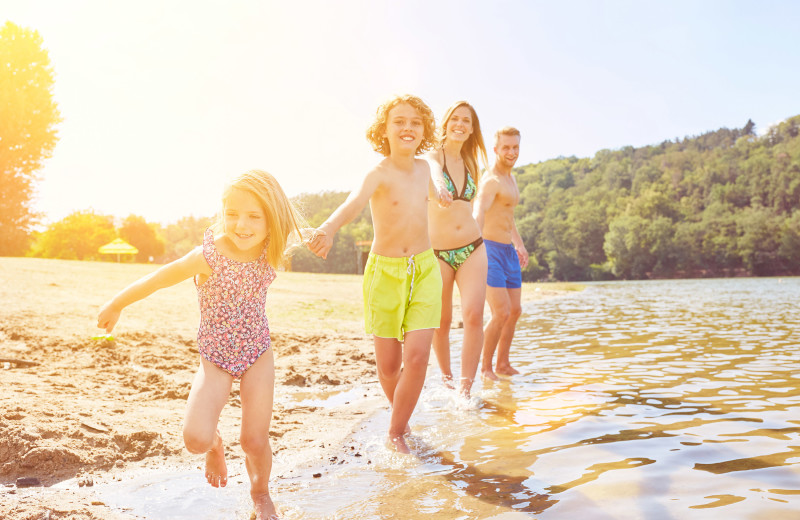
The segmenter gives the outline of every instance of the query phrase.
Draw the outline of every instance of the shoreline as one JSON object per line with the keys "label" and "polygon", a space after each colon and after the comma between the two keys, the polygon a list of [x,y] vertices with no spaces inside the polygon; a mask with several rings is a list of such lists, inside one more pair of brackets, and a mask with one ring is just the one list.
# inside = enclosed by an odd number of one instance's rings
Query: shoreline
{"label": "shoreline", "polygon": [[[196,292],[190,281],[162,291],[126,309],[111,341],[100,340],[94,321],[98,307],[116,291],[157,266],[0,257],[0,296],[7,304],[0,311],[0,358],[30,361],[33,367],[0,362],[0,384],[6,390],[0,399],[0,517],[11,520],[47,517],[48,511],[73,519],[130,520],[137,517],[107,507],[83,481],[102,482],[129,471],[173,465],[202,468],[202,457],[189,454],[183,447],[181,432],[185,403],[198,361],[195,339],[197,322]],[[361,330],[360,275],[319,275],[281,272],[270,290],[267,307],[275,356],[275,400],[270,435],[274,455],[291,459],[293,468],[309,467],[342,452],[343,446],[360,424],[388,405],[375,375],[373,343]],[[237,381],[219,421],[228,459],[232,464],[241,464],[243,456],[238,443],[240,413]],[[524,303],[567,293],[563,290],[533,290],[523,291]],[[16,490],[15,481],[23,476],[37,478],[44,487]],[[319,404],[316,400],[343,392],[353,397],[345,403]],[[461,314],[454,305],[454,316]]]}

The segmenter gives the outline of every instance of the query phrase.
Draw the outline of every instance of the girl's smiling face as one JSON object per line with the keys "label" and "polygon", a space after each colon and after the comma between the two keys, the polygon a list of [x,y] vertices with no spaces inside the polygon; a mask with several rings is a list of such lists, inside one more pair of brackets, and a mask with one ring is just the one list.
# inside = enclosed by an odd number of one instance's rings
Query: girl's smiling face
{"label": "girl's smiling face", "polygon": [[233,188],[224,202],[224,226],[225,234],[229,239],[241,252],[250,254],[259,255],[268,236],[267,217],[257,197],[248,191]]}

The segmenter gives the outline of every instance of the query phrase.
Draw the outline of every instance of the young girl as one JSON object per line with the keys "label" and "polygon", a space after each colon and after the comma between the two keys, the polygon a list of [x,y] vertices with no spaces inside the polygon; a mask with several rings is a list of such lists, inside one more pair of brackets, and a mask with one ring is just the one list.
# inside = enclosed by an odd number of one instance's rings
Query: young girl
{"label": "young girl", "polygon": [[217,223],[205,233],[203,244],[186,255],[131,284],[103,306],[98,314],[98,326],[110,333],[124,308],[156,291],[192,277],[197,287],[201,318],[198,334],[198,348],[201,355],[200,365],[189,394],[183,433],[186,449],[192,453],[205,455],[205,477],[213,487],[226,486],[227,472],[223,443],[217,425],[221,411],[228,399],[234,378],[239,378],[242,414],[240,443],[243,450],[257,519],[270,520],[279,518],[267,488],[272,462],[269,430],[273,404],[274,380],[274,363],[265,308],[267,289],[276,276],[274,268],[284,259],[290,237],[301,238],[301,220],[275,178],[266,172],[255,170],[236,176],[223,193],[223,211]]}

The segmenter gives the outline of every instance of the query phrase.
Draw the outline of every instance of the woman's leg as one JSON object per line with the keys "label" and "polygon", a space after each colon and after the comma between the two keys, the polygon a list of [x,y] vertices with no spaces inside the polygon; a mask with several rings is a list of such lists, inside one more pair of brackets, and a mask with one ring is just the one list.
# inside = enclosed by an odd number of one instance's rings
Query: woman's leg
{"label": "woman's leg", "polygon": [[452,384],[453,378],[450,363],[450,344],[449,337],[452,320],[452,308],[453,286],[455,275],[455,271],[445,262],[440,259],[438,261],[443,282],[442,291],[442,307],[440,325],[434,332],[432,345],[445,385],[449,388],[453,388]]}
{"label": "woman's leg", "polygon": [[222,409],[228,400],[233,379],[231,375],[202,358],[201,363],[192,385],[188,399],[183,430],[184,443],[189,452],[206,455],[205,475],[208,482],[215,487],[225,486],[227,482],[227,471],[223,443],[217,428],[219,417]]}
{"label": "woman's leg", "polygon": [[269,493],[269,480],[272,464],[272,452],[269,440],[269,430],[273,408],[274,388],[274,361],[272,349],[263,354],[241,377],[240,392],[242,407],[242,417],[240,442],[245,455],[245,463],[251,486],[251,495],[255,508],[257,520],[267,520],[272,515],[276,515],[276,510]]}
{"label": "woman's leg", "polygon": [[455,278],[458,285],[461,299],[462,318],[464,323],[464,329],[462,349],[460,392],[468,398],[480,361],[484,338],[483,324],[484,308],[486,296],[486,281],[488,264],[484,246],[479,246],[462,265],[457,272]]}

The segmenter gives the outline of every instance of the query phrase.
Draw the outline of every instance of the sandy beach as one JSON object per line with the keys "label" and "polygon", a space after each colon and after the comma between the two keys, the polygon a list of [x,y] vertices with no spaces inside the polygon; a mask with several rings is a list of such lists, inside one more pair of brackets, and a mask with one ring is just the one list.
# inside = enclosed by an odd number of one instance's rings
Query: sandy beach
{"label": "sandy beach", "polygon": [[[182,448],[181,430],[185,401],[199,360],[195,340],[198,317],[196,292],[190,280],[164,290],[126,309],[111,339],[104,339],[94,323],[99,306],[121,288],[159,266],[16,258],[0,258],[0,431],[0,518],[14,520],[47,518],[129,520],[137,517],[110,508],[92,492],[93,485],[135,468],[158,467],[165,464],[198,465],[203,461]],[[281,273],[270,289],[267,305],[276,363],[276,399],[270,435],[274,453],[288,456],[298,466],[341,451],[348,437],[369,415],[387,403],[375,395],[327,409],[297,405],[291,394],[300,390],[311,395],[376,384],[372,343],[362,330],[360,276],[293,273]],[[221,417],[220,426],[229,460],[241,462],[243,455],[238,445],[239,410],[238,383],[234,383],[229,403]],[[525,284],[522,298],[527,301],[563,294],[562,288]],[[27,479],[35,479],[42,487],[19,489]]]}

